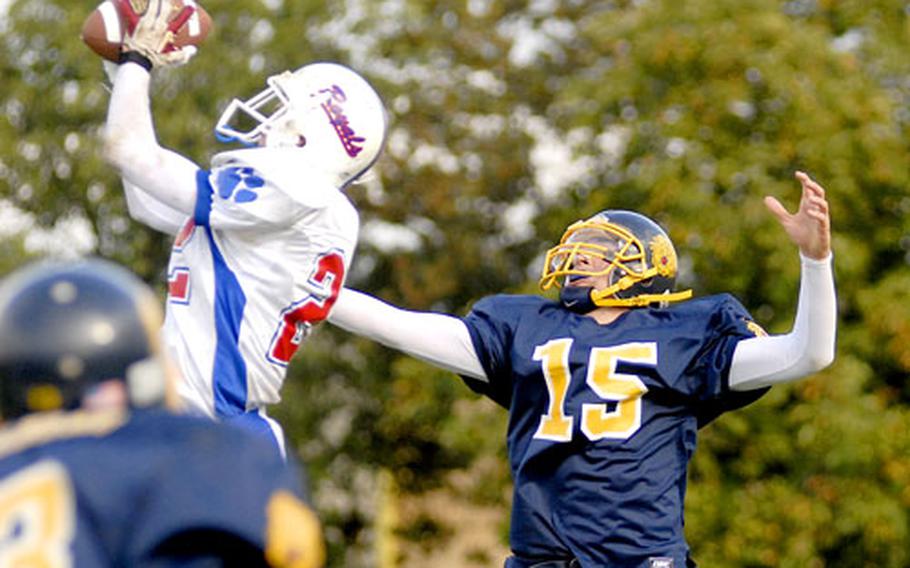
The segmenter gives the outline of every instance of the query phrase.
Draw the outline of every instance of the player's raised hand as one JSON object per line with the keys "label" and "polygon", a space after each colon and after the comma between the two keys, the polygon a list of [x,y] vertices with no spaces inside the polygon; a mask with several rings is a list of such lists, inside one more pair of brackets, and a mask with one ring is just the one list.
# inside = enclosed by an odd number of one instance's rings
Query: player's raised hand
{"label": "player's raised hand", "polygon": [[775,215],[790,238],[799,248],[804,256],[818,260],[826,259],[831,251],[831,241],[829,208],[824,188],[803,172],[798,171],[794,174],[803,188],[798,210],[794,214],[790,214],[782,204],[774,197],[766,196],[764,201],[769,210]]}
{"label": "player's raised hand", "polygon": [[172,17],[173,6],[170,0],[149,0],[145,12],[140,15],[133,11],[132,4],[124,0],[120,0],[120,4],[127,15],[130,25],[123,43],[123,52],[134,52],[143,56],[155,67],[181,65],[187,62],[196,52],[195,46],[187,46],[178,48],[174,45],[175,33],[193,13],[194,8],[186,5],[176,16]]}

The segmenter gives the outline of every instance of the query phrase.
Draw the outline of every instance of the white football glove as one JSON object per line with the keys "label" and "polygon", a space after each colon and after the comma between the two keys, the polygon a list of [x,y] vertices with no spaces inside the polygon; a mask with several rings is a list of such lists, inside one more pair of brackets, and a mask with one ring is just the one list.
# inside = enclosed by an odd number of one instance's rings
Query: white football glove
{"label": "white football glove", "polygon": [[191,45],[164,52],[174,39],[175,32],[170,23],[172,8],[171,0],[149,0],[146,10],[138,19],[135,29],[124,38],[122,51],[138,53],[149,60],[153,67],[177,66],[185,64],[196,53],[197,49]]}

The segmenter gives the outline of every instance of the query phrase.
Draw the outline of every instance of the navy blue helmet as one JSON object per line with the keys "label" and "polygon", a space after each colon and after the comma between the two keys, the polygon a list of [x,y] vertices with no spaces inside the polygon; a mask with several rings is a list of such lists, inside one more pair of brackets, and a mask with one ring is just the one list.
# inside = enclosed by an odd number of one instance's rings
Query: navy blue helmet
{"label": "navy blue helmet", "polygon": [[[672,292],[678,271],[678,262],[675,249],[668,235],[658,224],[646,216],[635,212],[623,210],[605,210],[587,219],[575,222],[567,228],[559,243],[547,252],[540,285],[544,291],[555,285],[560,288],[561,299],[566,307],[587,311],[598,306],[644,306],[682,300],[691,297],[691,291]],[[575,277],[608,276],[607,287],[599,289],[565,286],[567,281]],[[595,272],[584,262],[579,262],[579,256],[596,257],[602,261]]]}
{"label": "navy blue helmet", "polygon": [[142,405],[162,402],[165,392],[165,370],[159,354],[158,335],[161,322],[160,309],[150,288],[128,271],[112,263],[96,259],[68,262],[38,262],[15,271],[0,284],[0,417],[11,419],[33,412],[76,408],[94,387],[111,380],[125,381],[131,402]]}

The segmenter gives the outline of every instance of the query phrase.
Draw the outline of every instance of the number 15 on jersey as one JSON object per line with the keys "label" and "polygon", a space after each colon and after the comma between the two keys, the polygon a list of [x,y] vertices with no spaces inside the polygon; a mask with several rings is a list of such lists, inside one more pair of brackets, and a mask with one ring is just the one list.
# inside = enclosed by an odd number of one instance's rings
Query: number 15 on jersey
{"label": "number 15 on jersey", "polygon": [[[629,343],[610,347],[592,348],[587,365],[586,384],[599,398],[615,404],[613,410],[608,410],[608,403],[582,403],[580,428],[587,438],[593,441],[604,439],[628,439],[641,427],[642,397],[649,390],[639,376],[616,371],[620,362],[654,366],[657,362],[657,345],[652,342],[642,343]],[[575,417],[566,413],[566,400],[572,378],[569,365],[569,355],[573,342],[571,338],[553,339],[535,348],[533,359],[539,361],[549,394],[548,410],[542,417],[534,438],[562,442],[571,440]]]}

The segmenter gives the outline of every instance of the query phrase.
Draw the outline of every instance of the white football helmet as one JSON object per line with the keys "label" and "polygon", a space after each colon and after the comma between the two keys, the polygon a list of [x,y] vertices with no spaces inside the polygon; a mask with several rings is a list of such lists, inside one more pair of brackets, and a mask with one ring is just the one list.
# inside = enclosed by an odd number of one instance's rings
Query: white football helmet
{"label": "white football helmet", "polygon": [[216,136],[223,141],[235,141],[252,146],[300,148],[301,158],[337,180],[338,187],[345,187],[364,173],[375,163],[384,145],[387,123],[385,108],[378,94],[366,80],[348,67],[333,63],[319,62],[269,77],[266,89],[246,101],[234,99],[222,114],[215,128]]}

